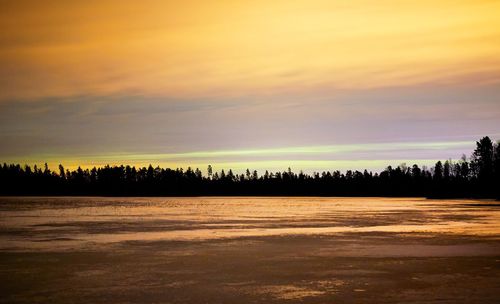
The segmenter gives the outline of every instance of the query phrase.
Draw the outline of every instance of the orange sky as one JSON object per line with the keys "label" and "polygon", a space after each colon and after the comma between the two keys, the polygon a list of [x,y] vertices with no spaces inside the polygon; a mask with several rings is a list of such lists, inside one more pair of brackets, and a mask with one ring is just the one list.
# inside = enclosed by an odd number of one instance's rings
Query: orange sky
{"label": "orange sky", "polygon": [[80,95],[135,94],[175,97],[239,96],[252,93],[266,94],[340,89],[363,89],[377,87],[412,85],[431,82],[452,83],[472,79],[476,82],[498,82],[500,73],[500,1],[246,1],[189,1],[5,1],[0,12],[1,35],[0,40],[0,100]]}
{"label": "orange sky", "polygon": [[[356,165],[375,168],[392,160],[429,163],[438,158],[458,157],[468,151],[478,137],[488,135],[496,138],[500,130],[500,1],[429,1],[328,1],[324,0],[230,1],[187,0],[183,1],[61,1],[0,1],[0,142],[0,161],[39,163],[46,161],[89,165],[105,162],[163,163],[170,166],[196,164],[267,167],[302,166],[298,169]],[[329,147],[358,147],[348,152],[316,153]],[[410,148],[403,143],[411,143],[421,147],[437,144],[441,149]],[[278,155],[269,151],[295,151]],[[263,151],[257,155],[240,151]],[[373,144],[386,147],[370,150]]]}

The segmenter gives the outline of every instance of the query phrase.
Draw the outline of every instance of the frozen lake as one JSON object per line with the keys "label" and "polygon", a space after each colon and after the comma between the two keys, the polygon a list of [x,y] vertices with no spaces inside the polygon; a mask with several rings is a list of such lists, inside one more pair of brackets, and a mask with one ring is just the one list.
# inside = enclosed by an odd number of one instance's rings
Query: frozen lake
{"label": "frozen lake", "polygon": [[500,202],[484,200],[431,200],[416,198],[272,198],[265,197],[231,198],[169,198],[1,197],[0,202],[0,256],[2,295],[0,302],[105,303],[237,303],[281,302],[322,303],[336,301],[343,303],[388,303],[420,301],[442,303],[498,303],[500,297]]}

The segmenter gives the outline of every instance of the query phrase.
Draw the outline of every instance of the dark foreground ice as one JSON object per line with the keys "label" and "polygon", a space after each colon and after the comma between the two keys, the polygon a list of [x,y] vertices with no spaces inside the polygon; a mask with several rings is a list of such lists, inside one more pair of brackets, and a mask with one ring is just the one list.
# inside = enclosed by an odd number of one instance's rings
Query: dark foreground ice
{"label": "dark foreground ice", "polygon": [[495,201],[367,198],[0,198],[0,303],[500,303],[500,205]]}

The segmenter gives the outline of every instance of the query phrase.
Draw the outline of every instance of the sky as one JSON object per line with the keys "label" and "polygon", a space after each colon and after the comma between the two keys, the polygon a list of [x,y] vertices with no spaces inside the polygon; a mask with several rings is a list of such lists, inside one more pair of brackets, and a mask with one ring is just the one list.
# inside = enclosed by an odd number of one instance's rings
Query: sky
{"label": "sky", "polygon": [[60,162],[68,168],[121,164],[206,168],[209,163],[216,169],[298,170],[311,171],[358,169],[380,170],[388,165],[409,164],[431,165],[438,159],[457,159],[473,150],[476,140],[485,135],[500,140],[500,1],[427,1],[328,1],[318,0],[274,1],[208,0],[165,1],[62,1],[0,0],[0,162],[57,166]]}

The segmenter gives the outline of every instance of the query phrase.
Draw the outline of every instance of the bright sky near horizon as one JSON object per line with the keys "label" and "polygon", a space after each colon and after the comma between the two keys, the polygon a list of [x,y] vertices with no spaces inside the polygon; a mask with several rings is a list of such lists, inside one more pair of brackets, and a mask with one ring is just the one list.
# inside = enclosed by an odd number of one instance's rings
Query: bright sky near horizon
{"label": "bright sky near horizon", "polygon": [[210,163],[216,168],[295,169],[304,171],[366,168],[376,170],[403,162],[429,165],[437,159],[457,158],[473,149],[474,141],[485,135],[500,140],[500,1],[369,1],[365,0],[343,1],[304,0],[290,1],[195,1],[61,1],[0,0],[0,162],[64,164],[68,167],[119,164],[205,167]]}

